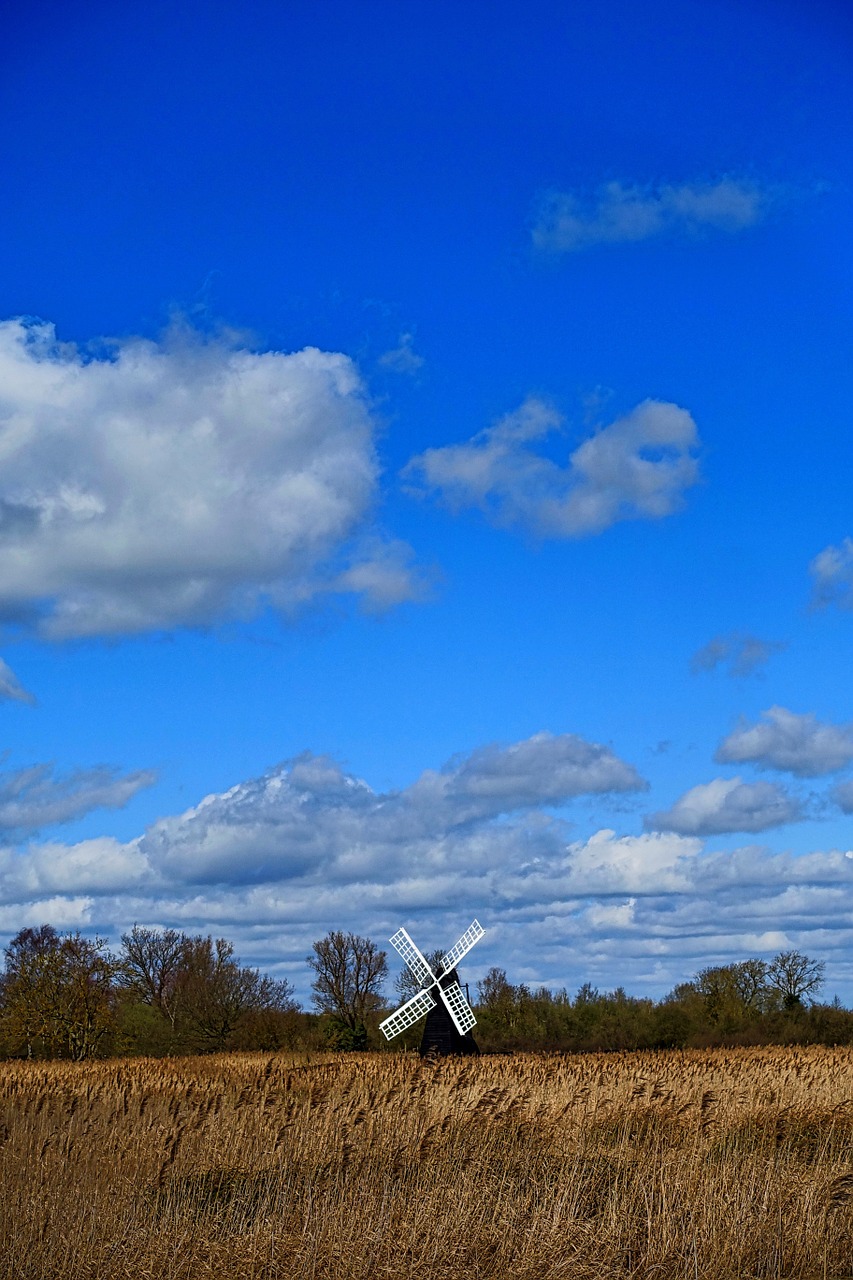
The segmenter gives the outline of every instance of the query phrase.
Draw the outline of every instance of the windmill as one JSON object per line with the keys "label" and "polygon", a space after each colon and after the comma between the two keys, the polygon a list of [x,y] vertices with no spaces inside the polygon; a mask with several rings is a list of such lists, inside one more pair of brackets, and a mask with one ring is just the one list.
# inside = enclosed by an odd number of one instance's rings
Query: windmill
{"label": "windmill", "polygon": [[459,984],[456,966],[486,932],[475,919],[456,943],[441,959],[434,972],[405,929],[401,929],[389,939],[421,985],[421,990],[381,1023],[380,1027],[387,1040],[392,1039],[416,1023],[426,1013],[427,1020],[420,1048],[422,1056],[432,1051],[444,1054],[470,1054],[479,1052],[471,1032],[476,1020]]}

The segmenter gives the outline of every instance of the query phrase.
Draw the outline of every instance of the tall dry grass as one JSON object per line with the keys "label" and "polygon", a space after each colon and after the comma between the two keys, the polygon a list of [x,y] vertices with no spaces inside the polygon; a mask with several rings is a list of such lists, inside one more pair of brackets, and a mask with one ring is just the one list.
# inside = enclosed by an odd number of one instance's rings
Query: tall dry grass
{"label": "tall dry grass", "polygon": [[14,1280],[181,1280],[198,1277],[375,1280],[382,1277],[448,1278],[653,1277],[661,1278],[836,1277],[853,1275],[853,1056],[848,1049],[768,1049],[446,1060],[431,1064],[398,1055],[292,1056],[235,1055],[166,1061],[130,1060],[85,1064],[0,1064],[0,1276]]}

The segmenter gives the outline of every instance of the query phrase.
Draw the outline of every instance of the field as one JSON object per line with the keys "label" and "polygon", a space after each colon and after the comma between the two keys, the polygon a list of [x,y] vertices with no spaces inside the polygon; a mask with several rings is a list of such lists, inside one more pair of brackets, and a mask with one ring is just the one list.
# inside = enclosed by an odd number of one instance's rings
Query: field
{"label": "field", "polygon": [[523,1055],[423,1063],[409,1055],[229,1055],[192,1059],[0,1064],[0,1277],[4,1280],[148,1280],[292,1278],[340,1280],[569,1277],[810,1278],[853,1276],[853,1053],[846,1049],[753,1049],[544,1057]]}

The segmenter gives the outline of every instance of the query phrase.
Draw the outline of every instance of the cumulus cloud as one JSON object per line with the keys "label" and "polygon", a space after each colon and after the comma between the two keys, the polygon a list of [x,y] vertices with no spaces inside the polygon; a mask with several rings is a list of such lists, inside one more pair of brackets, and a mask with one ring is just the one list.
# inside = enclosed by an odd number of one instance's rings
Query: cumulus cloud
{"label": "cumulus cloud", "polygon": [[495,525],[521,528],[542,537],[569,538],[597,535],[617,522],[634,519],[658,519],[682,508],[684,492],[699,481],[699,469],[695,453],[699,443],[697,428],[689,412],[672,403],[648,400],[586,439],[569,455],[568,464],[562,467],[534,447],[563,426],[561,416],[543,400],[529,397],[518,409],[464,443],[429,449],[409,461],[403,475],[416,492],[437,494],[453,510],[476,507]]}
{"label": "cumulus cloud", "polygon": [[86,770],[80,770],[65,776],[57,776],[50,765],[38,764],[27,768],[0,773],[0,838],[6,842],[29,835],[48,826],[66,823],[98,808],[122,808],[140,790],[152,785],[157,778],[151,770],[141,770],[122,775],[115,769],[103,766]]}
{"label": "cumulus cloud", "polygon": [[21,685],[15,674],[4,660],[0,659],[0,700],[7,699],[21,702],[31,706],[36,706],[36,698]]}
{"label": "cumulus cloud", "polygon": [[357,369],[346,356],[310,348],[295,353],[255,352],[228,341],[176,330],[159,343],[135,338],[115,342],[97,356],[56,340],[52,325],[19,319],[0,323],[0,615],[51,637],[110,635],[209,623],[225,615],[247,615],[268,603],[286,609],[323,591],[356,591],[387,604],[418,594],[412,570],[393,546],[384,557],[395,562],[395,572],[381,571],[382,553],[361,564],[353,540],[370,532],[379,476],[374,424]]}
{"label": "cumulus cloud", "polygon": [[810,570],[813,580],[814,601],[819,606],[826,606],[833,603],[845,609],[853,608],[853,538],[845,537],[839,545],[829,545],[811,561]]}
{"label": "cumulus cloud", "polygon": [[782,651],[786,647],[783,643],[763,640],[751,634],[737,632],[714,637],[694,654],[691,660],[691,669],[694,674],[701,672],[712,672],[722,665],[729,676],[737,678],[751,676],[763,668],[774,653]]}
{"label": "cumulus cloud", "polygon": [[762,721],[756,724],[744,722],[721,742],[715,754],[715,760],[722,763],[753,763],[760,767],[790,772],[800,777],[815,777],[831,773],[847,765],[853,758],[853,729],[849,726],[839,726],[820,722],[813,713],[798,715],[780,706],[773,706],[763,714]]}
{"label": "cumulus cloud", "polygon": [[[425,872],[464,856],[466,868],[494,865],[507,841],[507,830],[495,828],[494,820],[540,806],[559,806],[581,795],[634,792],[646,786],[636,771],[607,748],[572,735],[539,734],[513,745],[484,747],[437,770],[427,770],[409,787],[398,792],[376,793],[364,782],[344,772],[334,760],[306,753],[263,776],[205,801],[182,815],[155,823],[142,838],[139,849],[165,876],[206,882],[238,874],[248,881],[321,872],[328,881],[380,876],[418,857]],[[524,825],[524,846],[532,849],[552,835],[549,821]]]}
{"label": "cumulus cloud", "polygon": [[799,820],[803,815],[798,803],[779,786],[768,782],[744,783],[737,777],[732,779],[718,779],[691,788],[680,797],[670,809],[649,815],[645,820],[646,829],[673,832],[683,835],[707,836],[741,832],[758,832]]}
{"label": "cumulus cloud", "polygon": [[633,767],[620,760],[610,749],[570,734],[556,735],[542,732],[509,747],[488,746],[477,749],[470,756],[452,762],[440,772],[427,771],[405,794],[407,803],[437,813],[454,825],[475,818],[485,818],[538,805],[559,805],[579,795],[643,790],[646,785]]}
{"label": "cumulus cloud", "polygon": [[609,182],[593,193],[552,192],[542,201],[532,232],[533,243],[537,248],[555,253],[575,252],[597,245],[640,241],[664,235],[683,234],[694,235],[707,231],[738,232],[760,221],[770,204],[770,193],[749,181],[728,177],[715,182],[699,182],[680,185],[643,186]]}

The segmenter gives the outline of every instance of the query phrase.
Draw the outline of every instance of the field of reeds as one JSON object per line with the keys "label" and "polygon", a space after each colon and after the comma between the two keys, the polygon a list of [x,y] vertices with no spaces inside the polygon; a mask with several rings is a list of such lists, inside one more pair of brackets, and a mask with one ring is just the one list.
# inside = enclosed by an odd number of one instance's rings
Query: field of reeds
{"label": "field of reeds", "polygon": [[495,1057],[422,1062],[410,1055],[228,1055],[189,1059],[0,1064],[0,1276],[5,1280],[145,1280],[299,1278],[338,1280],[572,1277],[811,1278],[853,1276],[853,1054],[849,1049],[763,1048],[677,1052]]}

